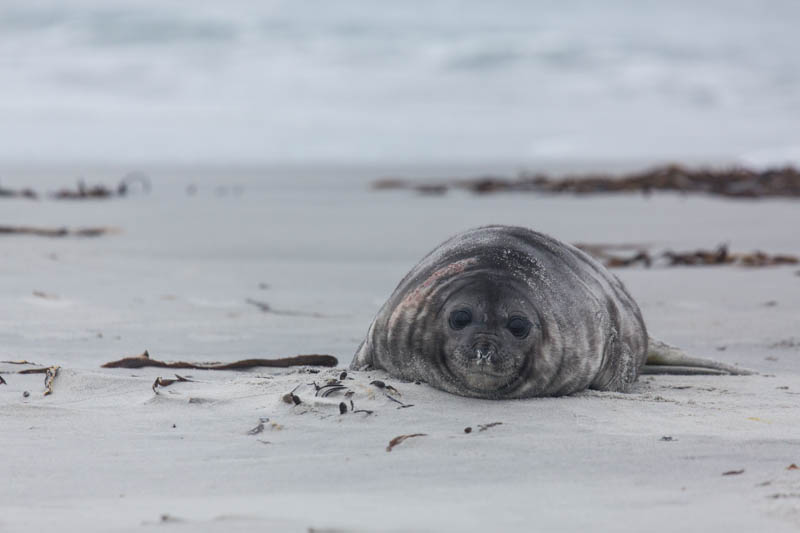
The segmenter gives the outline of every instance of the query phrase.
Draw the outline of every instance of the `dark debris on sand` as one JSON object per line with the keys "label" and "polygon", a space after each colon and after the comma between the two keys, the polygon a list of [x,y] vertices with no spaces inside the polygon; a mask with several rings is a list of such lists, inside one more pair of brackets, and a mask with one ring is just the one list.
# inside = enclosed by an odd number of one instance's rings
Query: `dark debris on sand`
{"label": "dark debris on sand", "polygon": [[727,476],[740,475],[744,473],[746,471],[743,469],[739,469],[737,470],[732,470],[724,472],[720,475]]}
{"label": "dark debris on sand", "polygon": [[800,171],[790,166],[762,171],[738,167],[717,170],[707,169],[692,169],[676,164],[671,164],[639,172],[622,175],[600,174],[587,174],[555,178],[542,174],[522,174],[514,178],[491,175],[464,179],[453,178],[449,179],[421,181],[398,178],[388,178],[373,182],[373,188],[377,190],[408,189],[424,194],[442,194],[452,189],[466,190],[478,194],[505,192],[593,194],[604,193],[637,192],[648,194],[654,191],[674,191],[684,193],[699,193],[741,198],[782,197],[800,197]]}
{"label": "dark debris on sand", "polygon": [[427,436],[427,434],[421,433],[415,433],[413,434],[401,435],[393,438],[391,440],[386,448],[386,452],[391,452],[393,448],[409,438],[413,438]]}
{"label": "dark debris on sand", "polygon": [[53,199],[68,200],[107,199],[117,197],[124,197],[130,193],[134,185],[138,187],[143,192],[149,192],[151,187],[149,177],[143,173],[137,172],[131,172],[122,178],[117,186],[112,188],[104,185],[87,186],[83,180],[79,180],[76,189],[70,189],[62,188],[51,195]]}
{"label": "dark debris on sand", "polygon": [[71,229],[65,227],[53,228],[25,226],[0,226],[0,235],[26,235],[55,238],[64,237],[97,237],[116,231],[112,228],[98,227]]}
{"label": "dark debris on sand", "polygon": [[167,387],[175,383],[180,382],[191,382],[194,380],[175,374],[175,379],[157,377],[152,386],[152,390],[158,395],[157,387]]}
{"label": "dark debris on sand", "polygon": [[[61,367],[57,365],[53,365],[48,367],[42,367],[38,366],[34,368],[29,368],[13,372],[3,372],[6,373],[12,373],[24,375],[35,374],[44,374],[44,389],[43,396],[47,396],[53,393],[54,382],[59,373]],[[36,364],[25,361],[2,361],[2,363],[25,365],[34,365]],[[0,384],[6,384],[6,381],[0,376]],[[23,394],[24,397],[29,397],[29,392],[25,391]]]}

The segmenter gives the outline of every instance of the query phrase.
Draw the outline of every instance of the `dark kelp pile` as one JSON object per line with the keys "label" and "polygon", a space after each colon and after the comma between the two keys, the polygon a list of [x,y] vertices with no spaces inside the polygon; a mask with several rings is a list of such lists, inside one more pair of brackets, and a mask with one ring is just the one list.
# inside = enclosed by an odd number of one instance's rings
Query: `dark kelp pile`
{"label": "dark kelp pile", "polygon": [[727,245],[721,245],[713,250],[700,249],[692,251],[676,252],[669,250],[658,253],[651,253],[646,246],[638,245],[620,245],[575,243],[575,246],[599,260],[607,267],[614,268],[642,265],[646,267],[657,266],[673,267],[680,266],[712,266],[731,265],[745,267],[761,267],[799,264],[800,260],[797,256],[782,254],[772,255],[759,251],[747,253],[733,253],[729,251]]}
{"label": "dark kelp pile", "polygon": [[723,169],[690,169],[680,165],[672,164],[630,174],[619,175],[603,174],[587,174],[555,178],[542,174],[522,174],[517,177],[487,176],[463,179],[425,180],[421,181],[393,178],[382,179],[373,183],[373,188],[377,190],[408,189],[424,194],[442,194],[452,189],[466,190],[478,194],[508,192],[593,194],[604,193],[637,192],[648,194],[655,191],[671,191],[683,193],[697,193],[742,198],[785,197],[800,197],[800,171],[792,167],[759,171],[738,167]]}

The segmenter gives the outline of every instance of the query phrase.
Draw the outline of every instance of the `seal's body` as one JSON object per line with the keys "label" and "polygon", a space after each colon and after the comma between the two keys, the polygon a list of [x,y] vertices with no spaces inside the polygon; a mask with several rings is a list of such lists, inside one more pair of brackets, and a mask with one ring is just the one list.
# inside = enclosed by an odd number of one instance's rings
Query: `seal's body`
{"label": "seal's body", "polygon": [[466,231],[441,244],[408,273],[376,316],[350,368],[375,367],[403,379],[424,381],[437,388],[460,395],[485,398],[517,398],[564,395],[589,388],[625,392],[636,379],[648,355],[648,337],[640,309],[620,281],[586,253],[546,235],[520,227],[490,226]]}

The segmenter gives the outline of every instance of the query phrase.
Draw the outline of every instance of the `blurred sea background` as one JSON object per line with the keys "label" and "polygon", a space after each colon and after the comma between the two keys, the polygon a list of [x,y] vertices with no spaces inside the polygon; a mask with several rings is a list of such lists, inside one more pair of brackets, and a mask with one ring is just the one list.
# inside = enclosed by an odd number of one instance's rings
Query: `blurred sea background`
{"label": "blurred sea background", "polygon": [[73,163],[262,165],[267,164],[460,164],[501,162],[546,169],[563,161],[732,162],[761,166],[800,161],[800,3],[794,0],[612,1],[343,1],[253,1],[209,2],[72,0],[45,2],[2,0],[0,14],[0,167]]}

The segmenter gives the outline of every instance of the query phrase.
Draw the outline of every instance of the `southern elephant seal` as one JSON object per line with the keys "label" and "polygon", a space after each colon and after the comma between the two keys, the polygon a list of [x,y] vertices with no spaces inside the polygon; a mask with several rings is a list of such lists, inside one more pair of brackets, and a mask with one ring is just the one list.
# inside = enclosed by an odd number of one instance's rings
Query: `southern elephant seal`
{"label": "southern elephant seal", "polygon": [[639,307],[620,281],[593,258],[573,246],[527,228],[495,225],[473,229],[452,237],[427,255],[406,275],[378,313],[351,364],[352,369],[375,367],[404,380],[421,380],[437,388],[464,396],[497,399],[564,395],[587,389],[627,391],[649,361],[677,373],[747,373],[729,365],[690,357],[665,344],[650,340]]}

